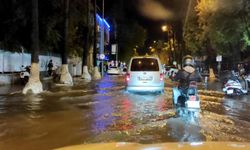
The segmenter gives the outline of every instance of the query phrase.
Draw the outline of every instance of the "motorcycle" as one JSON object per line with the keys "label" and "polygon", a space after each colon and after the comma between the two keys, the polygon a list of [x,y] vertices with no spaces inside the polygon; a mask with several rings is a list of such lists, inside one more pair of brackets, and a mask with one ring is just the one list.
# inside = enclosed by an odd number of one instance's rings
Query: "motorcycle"
{"label": "motorcycle", "polygon": [[195,81],[191,81],[189,84],[188,88],[186,89],[173,88],[173,103],[178,107],[184,107],[192,109],[200,109],[200,100],[198,95],[197,84]]}
{"label": "motorcycle", "polygon": [[248,74],[245,79],[247,83],[248,87],[248,91],[250,91],[250,74]]}
{"label": "motorcycle", "polygon": [[[242,77],[242,80],[239,79],[237,75],[234,74],[231,78],[228,79],[224,85],[223,92],[225,92],[225,94],[231,96],[236,95],[240,95],[247,94],[248,92],[248,84],[247,86],[248,82],[247,80],[249,80],[248,78]],[[242,84],[244,83],[245,85],[243,86]]]}
{"label": "motorcycle", "polygon": [[27,67],[22,66],[22,69],[19,75],[20,75],[20,79],[22,84],[26,84],[28,82],[30,74],[30,66],[25,66]]}

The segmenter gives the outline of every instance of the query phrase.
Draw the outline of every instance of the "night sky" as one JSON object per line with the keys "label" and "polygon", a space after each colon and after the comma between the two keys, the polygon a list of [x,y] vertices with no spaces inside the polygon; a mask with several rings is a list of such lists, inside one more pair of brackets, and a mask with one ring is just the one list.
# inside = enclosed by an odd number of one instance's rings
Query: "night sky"
{"label": "night sky", "polygon": [[[128,5],[125,7],[130,8],[125,13],[130,17],[132,18],[145,28],[148,32],[148,36],[152,39],[157,40],[157,39],[161,39],[163,36],[161,29],[161,25],[164,24],[165,21],[163,20],[155,20],[142,15],[139,10],[138,6],[137,5],[139,4],[139,0],[134,0],[130,2],[129,2],[125,0],[126,5]],[[106,0],[104,1],[105,7],[105,11],[106,15],[108,13],[110,8],[114,5],[115,1],[116,2],[120,0]],[[97,4],[100,9],[102,8],[102,0],[97,0]],[[109,16],[104,16],[107,17]]]}
{"label": "night sky", "polygon": [[[163,38],[163,34],[161,28],[161,26],[171,20],[172,21],[181,20],[185,14],[186,10],[187,2],[189,0],[132,0],[124,0],[124,2],[127,8],[128,8],[125,13],[129,15],[128,16],[132,18],[145,28],[147,29],[148,33],[148,37],[150,37],[150,39],[156,40],[161,39]],[[105,4],[105,13],[107,13],[114,4],[121,0],[104,0]],[[97,4],[101,9],[102,7],[102,0],[97,0]],[[168,14],[168,16],[165,15]]]}

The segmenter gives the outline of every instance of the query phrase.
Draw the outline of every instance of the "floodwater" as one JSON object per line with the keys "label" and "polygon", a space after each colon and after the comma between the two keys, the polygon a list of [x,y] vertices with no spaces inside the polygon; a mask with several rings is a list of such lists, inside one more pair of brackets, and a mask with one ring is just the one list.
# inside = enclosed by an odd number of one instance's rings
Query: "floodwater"
{"label": "floodwater", "polygon": [[[43,150],[78,144],[108,142],[127,142],[150,143],[175,142],[219,141],[233,141],[250,142],[250,96],[232,97],[224,97],[223,93],[210,90],[200,90],[199,93],[201,100],[201,110],[191,114],[188,110],[177,110],[173,108],[171,88],[173,84],[167,81],[164,94],[142,94],[128,93],[125,91],[124,76],[107,76],[100,81],[95,81],[87,83],[75,78],[73,87],[63,87],[57,86],[50,82],[44,82],[44,92],[38,95],[21,95],[22,86],[0,86],[0,150]],[[217,85],[210,85],[211,90]]]}

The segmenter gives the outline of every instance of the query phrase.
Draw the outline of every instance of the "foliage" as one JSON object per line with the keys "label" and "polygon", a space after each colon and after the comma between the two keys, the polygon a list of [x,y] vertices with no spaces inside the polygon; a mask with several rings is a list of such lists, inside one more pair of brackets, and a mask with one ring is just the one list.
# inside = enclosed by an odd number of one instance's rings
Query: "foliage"
{"label": "foliage", "polygon": [[[30,52],[31,18],[31,1],[23,0],[13,1],[5,0],[1,0],[0,3],[0,44],[1,48],[16,51],[21,51],[21,47],[22,47]],[[61,48],[63,35],[64,25],[64,16],[63,12],[64,6],[64,0],[44,0],[39,2],[39,14],[40,48],[42,51],[47,52],[47,51],[61,53]],[[80,26],[86,26],[86,13],[86,6],[87,1],[71,0],[70,3],[70,10],[69,39],[70,55],[81,55],[82,49],[82,34],[84,33],[79,32]]]}
{"label": "foliage", "polygon": [[128,9],[132,9],[130,8],[126,8],[126,2],[125,0],[121,0],[116,2],[110,10],[108,15],[113,19],[116,25],[117,39],[119,51],[119,59],[122,61],[128,61],[130,57],[134,54],[134,50],[133,49],[137,46],[142,48],[144,44],[146,39],[147,33],[145,29],[140,25],[139,25],[137,20],[124,12],[129,12],[125,10]]}
{"label": "foliage", "polygon": [[133,54],[134,53],[133,48],[137,46],[141,48],[144,44],[144,40],[146,39],[146,32],[138,23],[131,21],[127,21],[131,23],[120,24],[120,26],[118,30],[118,40],[120,48],[120,53],[119,51],[120,56],[119,58],[123,61],[128,61],[129,59]]}
{"label": "foliage", "polygon": [[0,3],[0,45],[2,49],[6,49],[5,48],[10,50],[21,51],[21,46],[27,48],[29,48],[30,44],[29,45],[30,41],[31,15],[31,1],[20,0],[18,1],[1,0]]}
{"label": "foliage", "polygon": [[207,52],[208,42],[211,48],[215,49],[217,53],[221,54],[224,56],[232,56],[240,52],[238,50],[246,50],[246,48],[249,44],[249,22],[248,22],[250,14],[249,7],[250,9],[250,2],[247,0],[199,0],[194,9],[192,15],[188,16],[189,19],[187,24],[184,29],[185,31],[184,38],[186,43],[186,47],[191,50],[195,52],[202,50],[201,53]]}

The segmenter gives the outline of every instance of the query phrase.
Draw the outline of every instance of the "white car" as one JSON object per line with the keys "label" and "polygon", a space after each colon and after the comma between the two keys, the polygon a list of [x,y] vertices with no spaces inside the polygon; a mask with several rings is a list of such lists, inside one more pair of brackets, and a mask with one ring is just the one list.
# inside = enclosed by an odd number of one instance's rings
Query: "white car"
{"label": "white car", "polygon": [[112,66],[108,68],[107,73],[107,74],[112,75],[120,75],[121,73],[121,72],[119,68],[115,66]]}
{"label": "white car", "polygon": [[164,92],[164,76],[162,66],[160,61],[158,57],[153,57],[147,56],[145,57],[132,57],[129,64],[126,76],[126,87],[127,91],[132,92]]}
{"label": "white car", "polygon": [[166,66],[165,69],[165,76],[171,79],[175,77],[176,73],[179,71],[176,67],[172,66]]}

